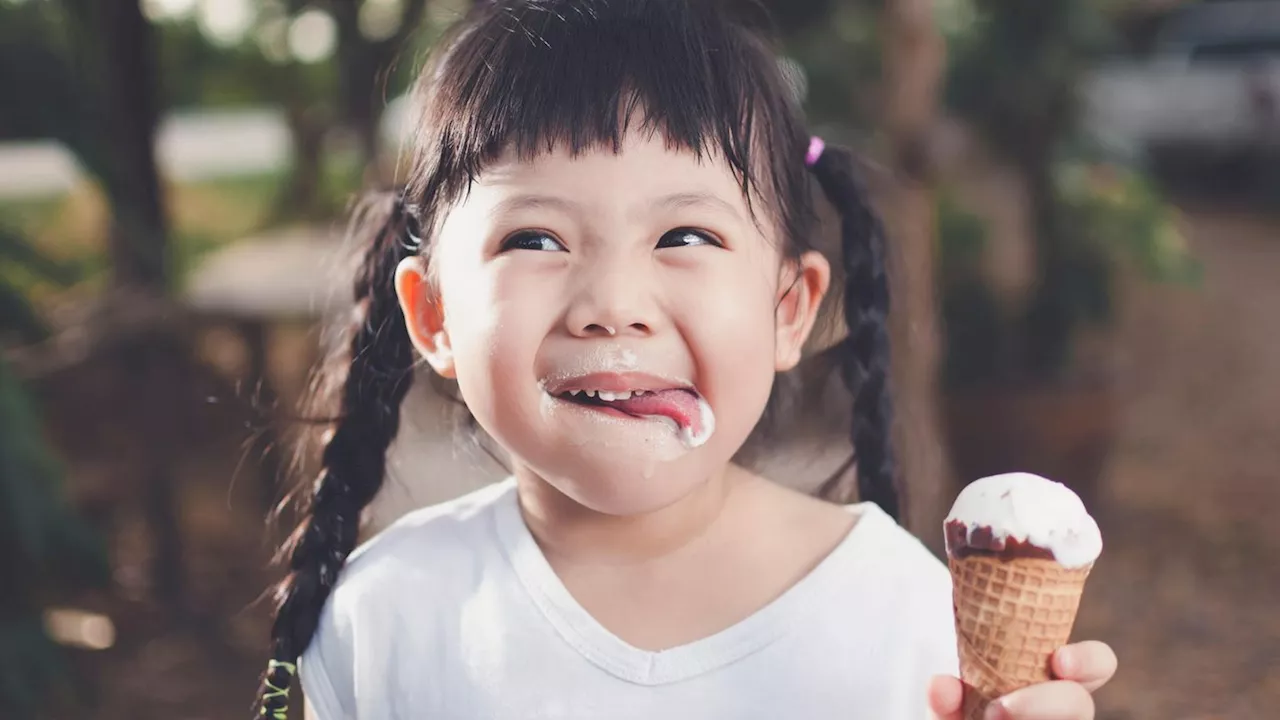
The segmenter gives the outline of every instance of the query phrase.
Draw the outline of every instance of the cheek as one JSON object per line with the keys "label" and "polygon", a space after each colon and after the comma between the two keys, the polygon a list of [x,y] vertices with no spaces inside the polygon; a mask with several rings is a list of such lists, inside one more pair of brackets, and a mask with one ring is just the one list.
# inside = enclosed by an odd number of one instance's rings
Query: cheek
{"label": "cheek", "polygon": [[722,416],[753,426],[768,399],[774,376],[776,283],[763,263],[733,263],[706,275],[697,283],[682,283],[680,303],[685,335],[701,369],[701,379],[712,402]]}
{"label": "cheek", "polygon": [[475,412],[482,414],[500,398],[510,393],[519,386],[532,382],[531,369],[541,339],[546,333],[549,302],[536,302],[530,294],[536,290],[492,265],[454,263],[443,267],[441,277],[449,278],[442,285],[446,327],[454,354],[459,385],[464,397]]}
{"label": "cheek", "polygon": [[682,295],[679,305],[688,322],[696,324],[699,328],[698,335],[703,345],[709,344],[716,354],[729,354],[733,360],[753,363],[758,360],[771,367],[775,340],[776,276],[761,259],[747,256],[740,262],[723,264],[700,276],[697,281],[679,283],[677,291]]}

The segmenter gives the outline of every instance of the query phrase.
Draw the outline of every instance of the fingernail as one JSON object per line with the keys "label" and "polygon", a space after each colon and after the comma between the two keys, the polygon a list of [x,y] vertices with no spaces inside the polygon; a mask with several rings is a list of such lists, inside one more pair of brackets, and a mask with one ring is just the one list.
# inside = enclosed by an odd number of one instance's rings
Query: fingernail
{"label": "fingernail", "polygon": [[1057,663],[1060,669],[1065,676],[1073,676],[1077,670],[1078,662],[1074,652],[1067,649],[1062,649],[1058,651]]}
{"label": "fingernail", "polygon": [[984,720],[1010,720],[1010,715],[1003,705],[998,700],[989,704],[984,714]]}

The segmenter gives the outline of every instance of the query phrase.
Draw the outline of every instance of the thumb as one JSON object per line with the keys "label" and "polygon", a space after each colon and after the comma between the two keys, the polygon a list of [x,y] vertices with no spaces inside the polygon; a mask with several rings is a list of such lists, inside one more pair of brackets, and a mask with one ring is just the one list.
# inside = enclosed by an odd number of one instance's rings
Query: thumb
{"label": "thumb", "polygon": [[928,687],[927,696],[932,720],[962,720],[961,709],[962,711],[963,689],[961,681],[957,678],[943,675],[939,675],[932,678]]}

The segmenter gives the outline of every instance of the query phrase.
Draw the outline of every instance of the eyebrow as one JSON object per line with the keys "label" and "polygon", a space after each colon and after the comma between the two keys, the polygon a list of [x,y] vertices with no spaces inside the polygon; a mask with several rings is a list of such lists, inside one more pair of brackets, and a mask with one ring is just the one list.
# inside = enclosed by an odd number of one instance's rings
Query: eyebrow
{"label": "eyebrow", "polygon": [[[650,205],[650,209],[678,210],[697,206],[709,207],[729,214],[741,220],[741,214],[735,206],[716,195],[705,192],[681,192],[666,195],[656,199]],[[521,194],[501,200],[495,209],[498,213],[505,214],[525,210],[552,209],[567,213],[571,213],[581,210],[582,204],[576,200],[549,195],[535,194]]]}
{"label": "eyebrow", "polygon": [[653,207],[675,210],[698,206],[708,206],[728,213],[741,220],[741,214],[736,207],[718,196],[707,192],[686,192],[670,194],[658,199],[653,203]]}
{"label": "eyebrow", "polygon": [[579,203],[569,199],[546,195],[532,194],[521,194],[506,198],[498,202],[495,210],[501,214],[513,213],[521,210],[554,209],[567,213],[575,211],[581,207]]}

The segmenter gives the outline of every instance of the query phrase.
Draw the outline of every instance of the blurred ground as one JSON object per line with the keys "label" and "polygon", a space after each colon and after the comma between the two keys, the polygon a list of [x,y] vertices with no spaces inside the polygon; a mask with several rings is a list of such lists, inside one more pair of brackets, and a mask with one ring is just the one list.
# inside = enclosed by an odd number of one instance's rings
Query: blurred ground
{"label": "blurred ground", "polygon": [[[1111,641],[1121,659],[1121,673],[1099,697],[1099,719],[1258,719],[1274,717],[1280,696],[1280,531],[1271,515],[1280,504],[1280,441],[1280,384],[1271,376],[1280,359],[1280,223],[1249,215],[1198,209],[1190,214],[1193,244],[1208,272],[1204,290],[1141,288],[1131,296],[1119,338],[1123,357],[1124,427],[1109,475],[1106,505],[1100,515],[1107,546],[1086,594],[1076,635]],[[265,609],[251,603],[269,581],[254,472],[242,461],[244,433],[230,427],[185,460],[182,491],[193,607],[183,619],[167,619],[146,603],[141,569],[147,546],[126,517],[114,539],[120,596],[90,600],[116,620],[119,640],[114,649],[77,658],[101,692],[98,720],[246,718],[264,656],[267,625]],[[303,340],[294,334],[280,341],[280,357],[305,358]],[[439,434],[429,448],[446,451],[451,443]]]}
{"label": "blurred ground", "polygon": [[1123,436],[1109,475],[1110,501],[1101,520],[1107,545],[1084,599],[1077,636],[1103,638],[1115,644],[1123,669],[1101,699],[1106,718],[1273,718],[1280,701],[1280,533],[1273,515],[1280,502],[1276,468],[1280,462],[1280,388],[1273,375],[1280,358],[1280,227],[1252,216],[1200,210],[1191,214],[1193,246],[1206,265],[1206,284],[1201,293],[1147,288],[1133,295],[1124,330],[1126,405]]}

